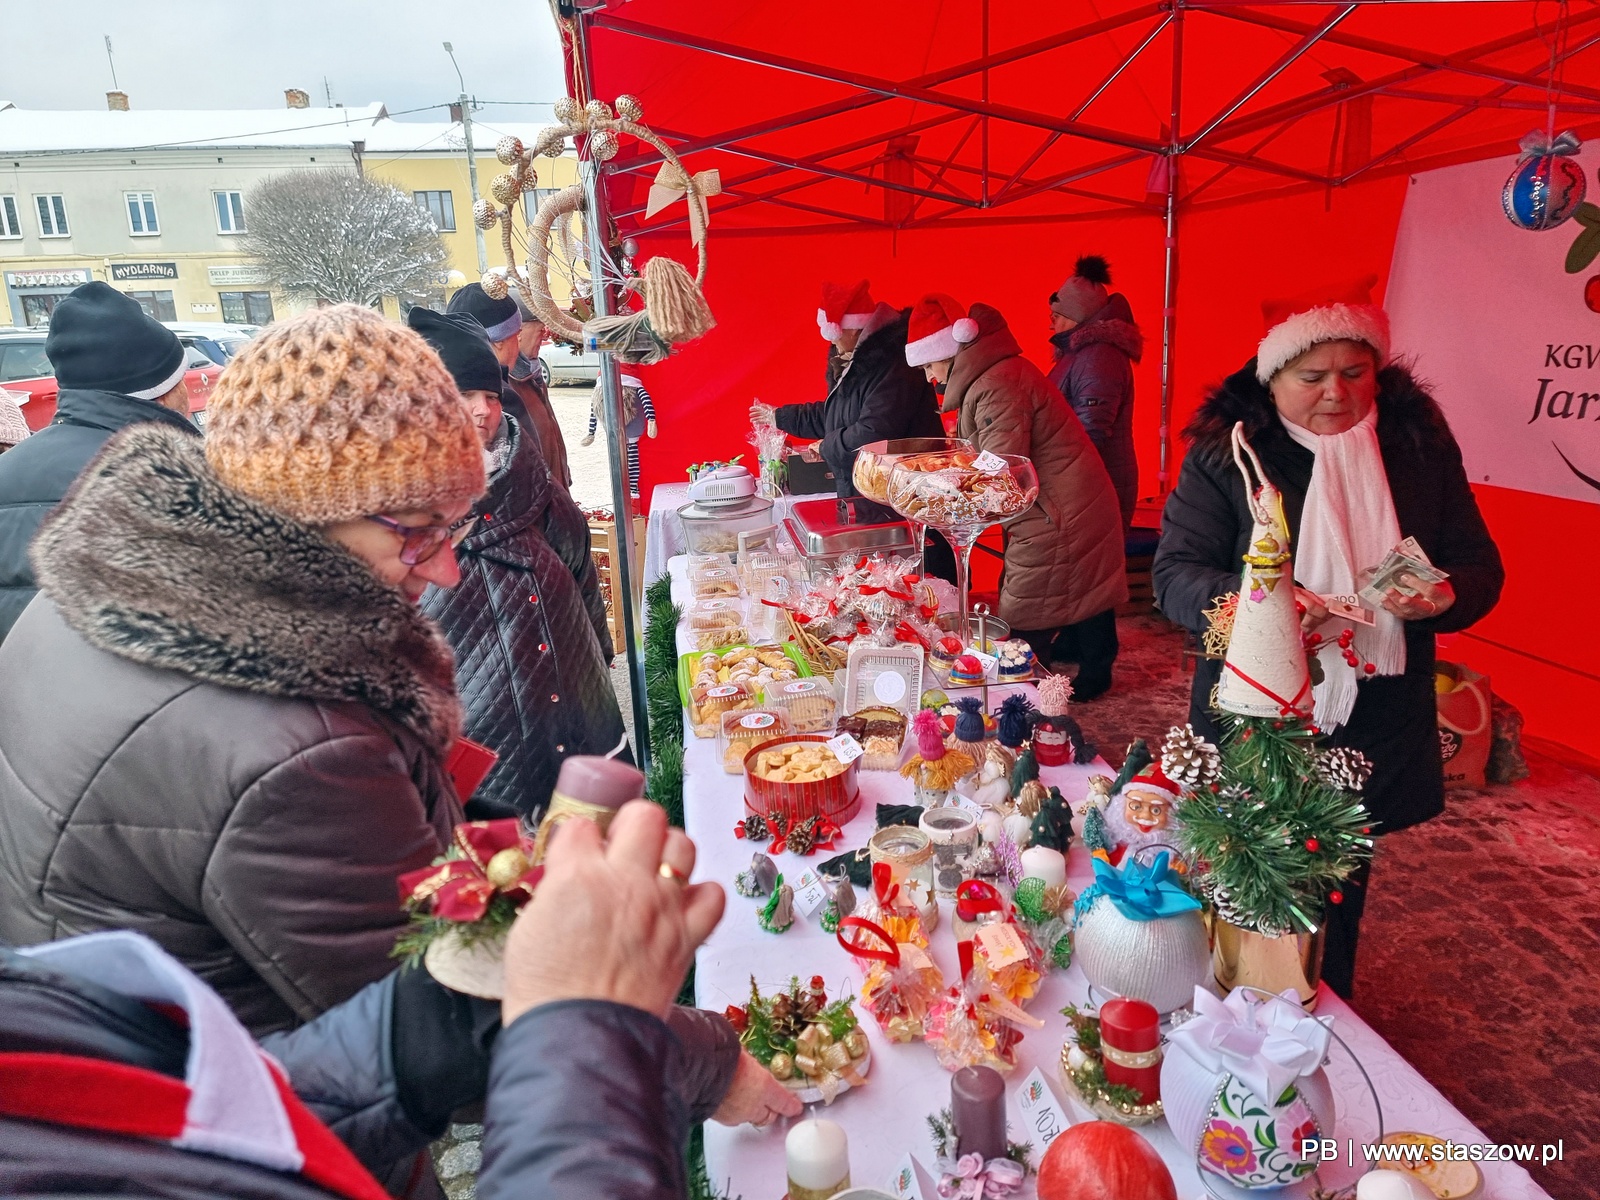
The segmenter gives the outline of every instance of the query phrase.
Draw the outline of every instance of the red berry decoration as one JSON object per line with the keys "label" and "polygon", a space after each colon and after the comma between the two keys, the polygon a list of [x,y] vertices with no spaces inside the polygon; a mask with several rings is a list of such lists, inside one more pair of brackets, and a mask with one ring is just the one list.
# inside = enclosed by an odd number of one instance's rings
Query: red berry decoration
{"label": "red berry decoration", "polygon": [[1342,903],[1344,898],[1343,891],[1335,890],[1330,892],[1328,898],[1331,903],[1337,905]]}
{"label": "red berry decoration", "polygon": [[1307,838],[1305,841],[1305,847],[1308,852],[1313,853],[1317,853],[1319,849],[1319,841],[1315,838]]}
{"label": "red berry decoration", "polygon": [[1376,673],[1377,669],[1376,665],[1373,663],[1366,663],[1363,669],[1367,675],[1372,675]]}
{"label": "red berry decoration", "polygon": [[1587,306],[1592,312],[1600,313],[1600,274],[1587,280],[1584,291],[1584,298]]}

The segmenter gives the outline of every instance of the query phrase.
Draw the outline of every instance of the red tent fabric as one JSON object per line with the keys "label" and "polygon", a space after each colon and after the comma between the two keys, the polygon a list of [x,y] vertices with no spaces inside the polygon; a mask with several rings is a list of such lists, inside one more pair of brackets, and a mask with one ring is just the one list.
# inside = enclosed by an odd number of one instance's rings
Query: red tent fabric
{"label": "red tent fabric", "polygon": [[[648,124],[674,144],[692,171],[719,168],[724,192],[712,201],[708,293],[718,329],[647,375],[661,418],[661,439],[643,447],[644,487],[680,477],[683,463],[742,452],[748,405],[821,399],[824,349],[814,317],[822,281],[870,278],[876,297],[905,305],[931,289],[998,306],[1039,363],[1048,361],[1046,300],[1082,253],[1103,253],[1148,338],[1136,385],[1143,495],[1156,495],[1176,477],[1181,428],[1208,384],[1244,363],[1261,334],[1261,301],[1339,278],[1375,274],[1382,289],[1409,174],[1448,163],[1509,154],[1557,98],[1559,127],[1600,135],[1600,2],[1238,3],[1233,0],[1083,0],[1050,6],[1011,0],[878,0],[875,4],[757,0],[634,0],[597,5],[564,21],[575,96],[638,96]],[[1600,757],[1600,736],[1583,717],[1600,709],[1600,649],[1571,622],[1548,619],[1548,544],[1532,549],[1537,527],[1600,537],[1600,507],[1484,487],[1479,494],[1512,571],[1501,609],[1447,651],[1489,671],[1538,732]],[[605,189],[618,230],[654,252],[690,257],[683,204],[644,219],[645,195],[660,159],[647,147],[629,143],[610,167]],[[1163,316],[1171,278],[1170,428],[1162,429]],[[1573,591],[1600,584],[1600,568],[1577,562]],[[1170,447],[1169,479],[1159,477],[1161,445]]]}

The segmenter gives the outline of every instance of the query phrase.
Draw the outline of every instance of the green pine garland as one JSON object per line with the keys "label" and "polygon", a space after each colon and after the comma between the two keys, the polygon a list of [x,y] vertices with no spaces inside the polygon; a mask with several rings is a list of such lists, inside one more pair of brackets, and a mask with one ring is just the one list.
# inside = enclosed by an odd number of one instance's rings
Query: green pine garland
{"label": "green pine garland", "polygon": [[1199,883],[1226,921],[1270,935],[1314,932],[1320,924],[1325,903],[1371,851],[1370,816],[1358,795],[1330,786],[1316,769],[1319,737],[1304,719],[1244,717],[1222,712],[1222,777],[1217,789],[1190,794],[1177,807],[1185,843],[1199,866]]}

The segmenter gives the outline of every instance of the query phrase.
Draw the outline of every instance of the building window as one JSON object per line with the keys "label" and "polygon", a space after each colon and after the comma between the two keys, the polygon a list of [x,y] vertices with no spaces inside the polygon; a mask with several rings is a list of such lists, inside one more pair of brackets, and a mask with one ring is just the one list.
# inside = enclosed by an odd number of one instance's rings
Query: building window
{"label": "building window", "polygon": [[241,191],[219,191],[213,193],[217,215],[218,232],[222,234],[243,234],[246,230]]}
{"label": "building window", "polygon": [[172,291],[131,291],[124,294],[137,301],[147,315],[159,321],[177,321],[173,292]]}
{"label": "building window", "polygon": [[232,324],[245,324],[266,325],[274,319],[270,293],[263,291],[231,291],[218,293],[224,322]]}
{"label": "building window", "polygon": [[13,239],[21,237],[21,229],[18,208],[15,195],[0,195],[0,238]]}
{"label": "building window", "polygon": [[59,194],[39,195],[35,197],[40,223],[40,237],[45,238],[65,238],[70,236],[63,196]]}
{"label": "building window", "polygon": [[418,206],[430,215],[437,229],[442,232],[454,232],[456,227],[452,193],[448,190],[438,191],[414,191],[414,198]]}
{"label": "building window", "polygon": [[128,213],[130,235],[135,236],[154,236],[160,233],[154,197],[152,192],[126,192],[125,197]]}

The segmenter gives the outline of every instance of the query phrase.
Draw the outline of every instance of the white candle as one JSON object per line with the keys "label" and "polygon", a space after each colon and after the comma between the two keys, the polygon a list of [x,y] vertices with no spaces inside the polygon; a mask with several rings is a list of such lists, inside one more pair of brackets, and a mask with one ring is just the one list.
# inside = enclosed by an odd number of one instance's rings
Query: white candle
{"label": "white candle", "polygon": [[850,1186],[847,1136],[840,1124],[824,1119],[809,1119],[800,1122],[791,1129],[786,1138],[786,1157],[790,1200],[823,1200]]}
{"label": "white candle", "polygon": [[1023,851],[1020,856],[1023,878],[1040,878],[1049,886],[1058,886],[1065,885],[1067,880],[1065,857],[1060,851],[1041,846],[1034,846]]}

